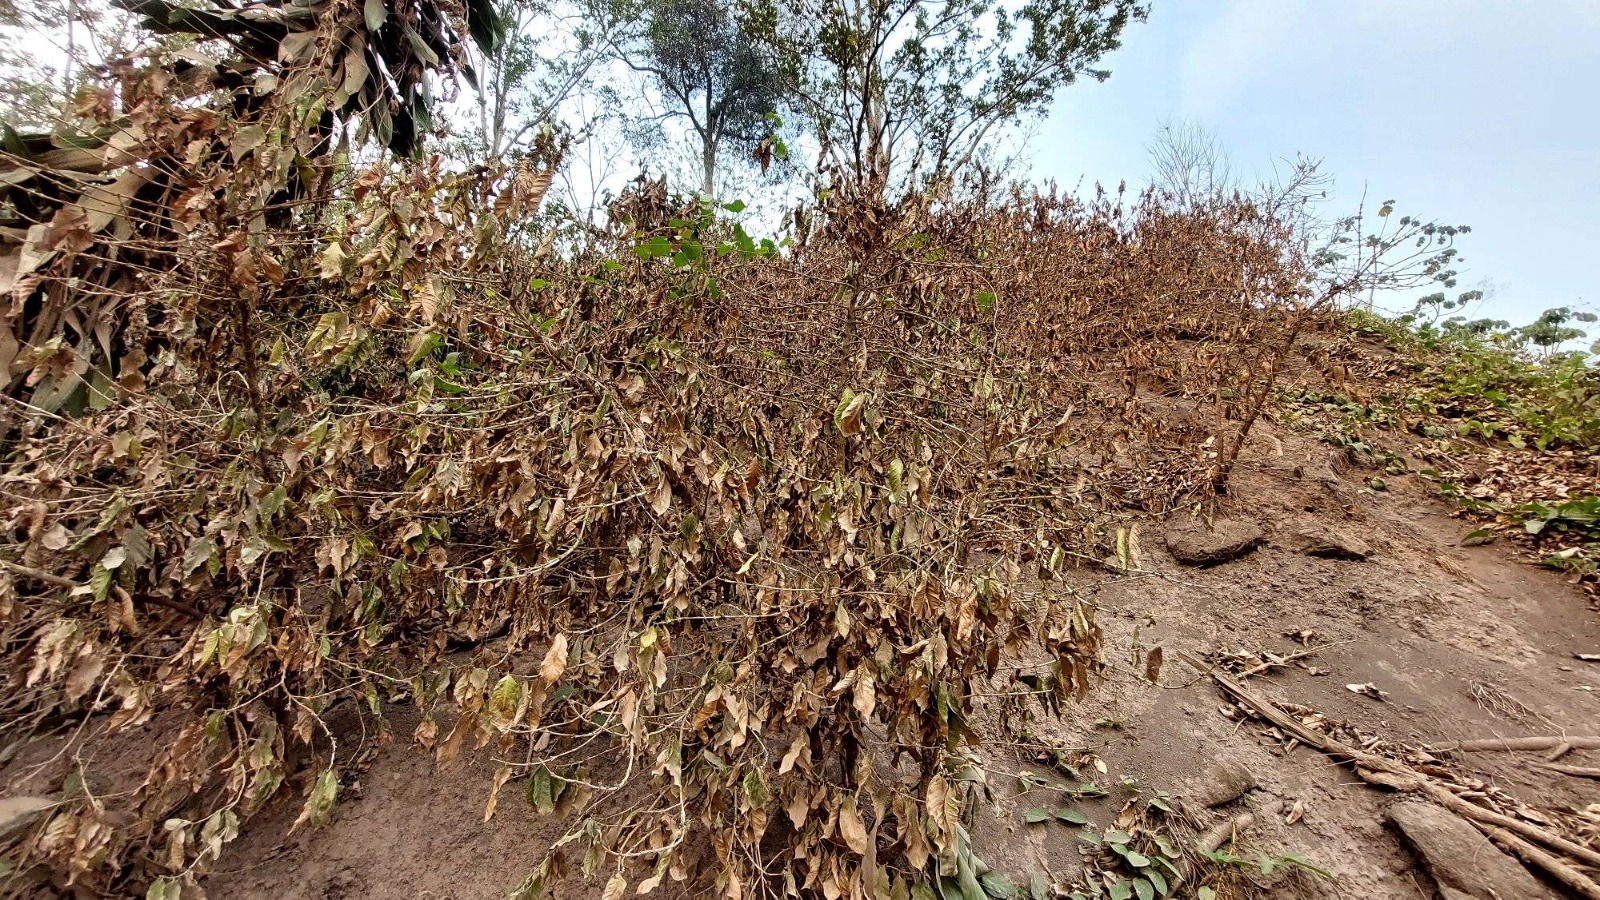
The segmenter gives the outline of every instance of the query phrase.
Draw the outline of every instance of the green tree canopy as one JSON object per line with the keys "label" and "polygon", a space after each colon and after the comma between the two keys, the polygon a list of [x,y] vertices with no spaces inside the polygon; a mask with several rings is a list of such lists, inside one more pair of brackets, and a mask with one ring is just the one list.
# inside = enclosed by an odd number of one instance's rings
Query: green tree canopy
{"label": "green tree canopy", "polygon": [[743,30],[732,9],[721,0],[661,0],[643,12],[633,39],[619,46],[620,56],[629,67],[650,77],[670,107],[664,118],[685,121],[699,145],[703,192],[713,194],[718,163],[726,150],[748,157],[772,132],[772,117],[782,107],[783,85],[773,57]]}
{"label": "green tree canopy", "polygon": [[820,137],[822,163],[841,181],[878,195],[943,179],[970,163],[1005,125],[1042,113],[1057,90],[1085,76],[1103,80],[1110,74],[1097,63],[1120,45],[1120,34],[1130,22],[1144,20],[1148,8],[1138,0],[1027,0],[1019,6],[992,0],[750,0],[745,9],[747,27],[781,54],[791,93]]}

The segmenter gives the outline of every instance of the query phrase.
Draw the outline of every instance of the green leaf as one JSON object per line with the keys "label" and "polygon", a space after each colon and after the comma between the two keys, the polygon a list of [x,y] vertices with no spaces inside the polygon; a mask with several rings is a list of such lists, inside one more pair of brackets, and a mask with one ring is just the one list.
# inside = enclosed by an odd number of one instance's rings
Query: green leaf
{"label": "green leaf", "polygon": [[1165,877],[1157,870],[1152,868],[1143,873],[1144,877],[1149,879],[1159,893],[1164,896],[1168,895],[1170,891],[1170,887]]}
{"label": "green leaf", "polygon": [[1129,851],[1125,857],[1130,864],[1137,868],[1143,868],[1151,865],[1151,860],[1143,854],[1136,851]]}
{"label": "green leaf", "polygon": [[548,814],[554,811],[555,805],[551,773],[547,767],[539,766],[530,778],[527,790],[527,800],[540,814]]}
{"label": "green leaf", "polygon": [[508,673],[497,682],[490,695],[487,707],[491,724],[502,733],[507,730],[518,720],[524,697],[524,690],[521,681],[513,675]]}
{"label": "green leaf", "polygon": [[666,237],[658,235],[640,243],[636,246],[636,253],[641,259],[648,260],[659,257],[671,256],[673,252],[671,245]]}
{"label": "green leaf", "polygon": [[97,563],[91,570],[90,583],[94,598],[98,600],[104,600],[108,596],[113,578],[113,572],[102,564]]}
{"label": "green leaf", "polygon": [[1025,821],[1029,824],[1036,824],[1048,821],[1051,817],[1047,811],[1041,808],[1036,807],[1028,810],[1025,815]]}
{"label": "green leaf", "polygon": [[331,768],[320,773],[314,785],[313,790],[297,823],[308,821],[315,827],[325,824],[335,805],[338,791],[338,776]]}
{"label": "green leaf", "polygon": [[385,23],[387,18],[387,11],[383,0],[365,0],[363,11],[366,26],[369,31],[375,33],[379,31]]}
{"label": "green leaf", "polygon": [[1060,821],[1075,825],[1084,825],[1088,823],[1088,819],[1083,813],[1071,808],[1064,807],[1056,810],[1055,817]]}
{"label": "green leaf", "polygon": [[741,200],[735,200],[722,206],[728,212],[738,214],[746,209],[746,204]]}
{"label": "green leaf", "polygon": [[1046,876],[1040,873],[1033,873],[1030,878],[1029,893],[1030,900],[1047,900],[1050,896],[1050,887]]}
{"label": "green leaf", "polygon": [[1113,900],[1130,900],[1132,893],[1132,889],[1129,883],[1126,879],[1119,879],[1110,886],[1109,897]]}
{"label": "green leaf", "polygon": [[145,894],[145,900],[181,900],[181,885],[177,880],[167,876],[162,876],[151,883]]}
{"label": "green leaf", "polygon": [[996,298],[995,293],[988,291],[978,292],[976,297],[978,306],[981,311],[988,311],[994,306]]}
{"label": "green leaf", "polygon": [[988,896],[997,900],[1009,900],[1018,896],[1018,888],[1009,879],[995,871],[991,870],[979,877],[979,882],[984,891]]}
{"label": "green leaf", "polygon": [[1214,889],[1208,886],[1200,886],[1196,892],[1197,900],[1216,900],[1216,893]]}
{"label": "green leaf", "polygon": [[408,356],[407,365],[413,367],[421,360],[429,355],[443,343],[443,338],[439,333],[430,330],[420,334],[412,339],[412,347]]}
{"label": "green leaf", "polygon": [[1134,891],[1137,895],[1139,900],[1154,900],[1155,895],[1155,891],[1151,883],[1143,878],[1137,878],[1132,881]]}
{"label": "green leaf", "polygon": [[742,785],[751,809],[760,809],[766,806],[771,797],[761,773],[758,769],[752,768],[746,774],[742,781]]}

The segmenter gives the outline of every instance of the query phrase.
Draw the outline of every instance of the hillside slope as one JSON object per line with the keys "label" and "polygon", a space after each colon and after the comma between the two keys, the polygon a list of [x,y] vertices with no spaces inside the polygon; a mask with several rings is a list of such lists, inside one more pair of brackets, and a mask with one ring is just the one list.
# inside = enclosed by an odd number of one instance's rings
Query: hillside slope
{"label": "hillside slope", "polygon": [[[1366,486],[1374,471],[1353,466],[1343,451],[1282,428],[1264,428],[1252,441],[1223,515],[1261,530],[1263,544],[1240,558],[1206,567],[1185,566],[1166,549],[1163,532],[1184,522],[1139,529],[1136,574],[1080,569],[1074,586],[1096,603],[1113,666],[1087,700],[1038,728],[1040,744],[1085,750],[1105,766],[1079,758],[1078,769],[1108,796],[1069,801],[1093,823],[1085,830],[1062,823],[1028,825],[1026,810],[1067,804],[1060,793],[1038,788],[1022,794],[1012,773],[1062,779],[1027,746],[984,746],[979,750],[996,802],[977,811],[975,841],[986,861],[1022,884],[1036,872],[1063,886],[1081,878],[1080,831],[1110,827],[1128,799],[1168,794],[1193,820],[1171,828],[1185,837],[1246,810],[1262,811],[1232,850],[1248,860],[1294,852],[1332,876],[1218,869],[1219,897],[1427,897],[1433,879],[1384,817],[1399,797],[1373,788],[1313,749],[1293,748],[1226,705],[1214,684],[1178,661],[1185,653],[1241,669],[1253,658],[1295,660],[1248,679],[1256,690],[1281,703],[1298,705],[1393,747],[1429,748],[1453,771],[1594,840],[1600,835],[1597,783],[1532,766],[1547,753],[1453,753],[1455,743],[1473,739],[1595,733],[1600,717],[1600,665],[1574,657],[1600,652],[1600,622],[1581,591],[1555,574],[1530,566],[1502,545],[1460,546],[1471,527],[1420,476],[1390,478],[1386,493]],[[252,822],[206,885],[212,896],[252,898],[391,897],[499,897],[521,882],[527,861],[561,832],[508,787],[492,822],[482,819],[495,765],[485,751],[436,776],[429,756],[406,745],[416,714],[402,707],[392,715],[393,738],[350,733],[368,759],[356,795],[322,831],[284,834],[296,811],[288,806]],[[1242,765],[1257,783],[1241,797],[1209,810],[1201,802],[1230,781],[1223,769]],[[1132,660],[1135,646],[1163,648],[1165,661],[1155,685]],[[1330,538],[1371,555],[1361,560],[1326,556]],[[553,896],[592,897],[598,887],[573,879]],[[1575,750],[1562,763],[1600,766],[1600,754]],[[1352,692],[1350,685],[1374,684],[1384,699]],[[696,896],[692,881],[665,896]]]}

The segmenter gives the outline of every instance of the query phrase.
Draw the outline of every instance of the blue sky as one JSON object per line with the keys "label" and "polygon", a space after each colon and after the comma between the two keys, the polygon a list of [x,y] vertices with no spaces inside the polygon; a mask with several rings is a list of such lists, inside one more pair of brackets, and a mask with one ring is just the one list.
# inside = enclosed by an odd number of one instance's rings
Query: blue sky
{"label": "blue sky", "polygon": [[1398,211],[1474,229],[1460,244],[1465,262],[1462,289],[1488,281],[1492,296],[1477,313],[1524,322],[1551,305],[1600,306],[1600,103],[1600,0],[1321,0],[1156,0],[1149,21],[1125,31],[1123,48],[1105,60],[1113,74],[1106,83],[1084,82],[1064,90],[1028,147],[1035,177],[1063,184],[1142,183],[1149,171],[1144,149],[1163,120],[1177,116],[1197,122],[1217,136],[1245,176],[1269,174],[1274,163],[1301,153],[1320,158],[1335,181],[1332,212],[1352,210],[1364,191],[1371,200],[1396,199]]}

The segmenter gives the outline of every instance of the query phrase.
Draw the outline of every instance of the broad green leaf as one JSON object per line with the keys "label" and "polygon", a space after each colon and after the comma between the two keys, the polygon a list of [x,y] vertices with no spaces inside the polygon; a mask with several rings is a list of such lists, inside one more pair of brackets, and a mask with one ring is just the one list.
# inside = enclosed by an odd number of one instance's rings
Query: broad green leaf
{"label": "broad green leaf", "polygon": [[369,32],[377,33],[385,24],[388,14],[383,0],[365,0],[363,8],[364,21]]}
{"label": "broad green leaf", "polygon": [[316,780],[311,794],[293,827],[297,827],[301,824],[309,821],[315,828],[326,823],[335,805],[338,792],[338,780],[336,772],[330,768],[320,773]]}
{"label": "broad green leaf", "polygon": [[513,675],[508,673],[497,682],[490,695],[487,708],[491,725],[501,732],[505,732],[519,720],[526,698],[526,693],[523,683]]}
{"label": "broad green leaf", "polygon": [[761,772],[755,768],[751,768],[744,777],[742,783],[743,789],[752,809],[759,809],[766,806],[771,797]]}
{"label": "broad green leaf", "polygon": [[1017,886],[1004,876],[992,870],[985,873],[979,878],[979,882],[986,894],[996,900],[1010,900],[1017,897],[1019,892]]}
{"label": "broad green leaf", "polygon": [[93,595],[96,600],[105,600],[108,595],[113,579],[113,572],[102,564],[97,563],[91,570],[90,583]]}

